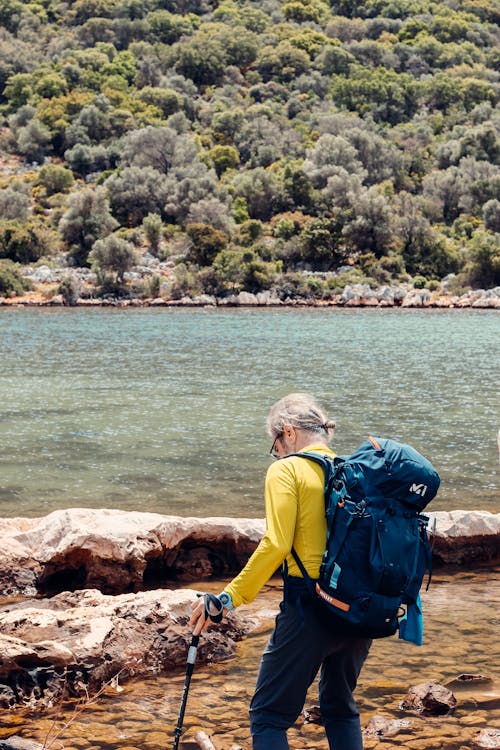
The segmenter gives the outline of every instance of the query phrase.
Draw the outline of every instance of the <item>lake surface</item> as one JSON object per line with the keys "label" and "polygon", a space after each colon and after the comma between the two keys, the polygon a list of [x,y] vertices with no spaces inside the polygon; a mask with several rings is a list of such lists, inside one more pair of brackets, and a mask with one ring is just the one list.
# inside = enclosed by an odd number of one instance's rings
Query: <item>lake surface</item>
{"label": "lake surface", "polygon": [[431,459],[442,476],[442,488],[431,509],[475,508],[499,511],[499,454],[497,436],[500,425],[500,314],[495,311],[420,310],[244,309],[39,310],[33,308],[0,310],[0,516],[38,516],[66,506],[106,507],[184,515],[263,516],[262,488],[265,471],[271,460],[264,422],[271,403],[292,390],[313,391],[324,403],[337,424],[333,447],[341,454],[352,452],[368,433],[407,441]]}

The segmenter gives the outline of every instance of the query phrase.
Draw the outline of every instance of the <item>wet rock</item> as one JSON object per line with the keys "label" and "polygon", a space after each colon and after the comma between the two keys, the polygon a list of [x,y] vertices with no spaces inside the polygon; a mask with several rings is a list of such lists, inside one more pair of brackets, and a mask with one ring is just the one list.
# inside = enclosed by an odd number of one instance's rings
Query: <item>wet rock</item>
{"label": "wet rock", "polygon": [[392,719],[378,715],[376,715],[371,718],[363,732],[367,737],[381,739],[395,735],[404,730],[411,728],[413,723],[410,719]]}
{"label": "wet rock", "polygon": [[319,706],[314,705],[310,707],[303,710],[304,722],[307,723],[311,723],[322,724],[321,710]]}
{"label": "wet rock", "polygon": [[[191,612],[190,605],[195,599],[195,591],[181,589],[174,591],[159,590],[115,596],[106,596],[95,590],[62,593],[50,599],[34,599],[10,603],[0,608],[0,679],[3,684],[5,700],[35,707],[39,704],[49,705],[60,699],[64,691],[71,696],[85,696],[100,689],[102,685],[119,674],[124,679],[133,675],[144,675],[184,666],[191,636],[188,623]],[[225,659],[233,654],[237,640],[254,627],[255,622],[236,613],[226,613],[223,623],[217,629],[205,631],[198,650],[198,658],[201,663]]]}
{"label": "wet rock", "polygon": [[451,691],[443,685],[431,682],[425,682],[410,688],[407,695],[401,704],[401,708],[405,710],[414,710],[424,716],[431,716],[446,715],[453,711],[457,704],[457,700]]}
{"label": "wet rock", "polygon": [[494,683],[493,679],[485,675],[464,673],[445,683],[445,686],[452,690],[458,697],[462,709],[470,706],[474,709],[479,708],[486,710],[495,710],[500,708],[500,692],[493,689]]}
{"label": "wet rock", "polygon": [[15,695],[13,690],[9,686],[0,684],[0,708],[9,708],[16,704],[16,700]]}
{"label": "wet rock", "polygon": [[494,728],[489,729],[487,728],[480,731],[478,735],[474,739],[474,745],[480,748],[488,748],[491,750],[500,750],[500,729]]}

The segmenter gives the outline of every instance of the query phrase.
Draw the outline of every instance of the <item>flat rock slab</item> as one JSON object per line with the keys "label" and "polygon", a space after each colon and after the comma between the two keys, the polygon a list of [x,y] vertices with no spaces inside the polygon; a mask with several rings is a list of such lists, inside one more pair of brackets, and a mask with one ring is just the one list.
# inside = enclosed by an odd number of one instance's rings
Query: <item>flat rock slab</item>
{"label": "flat rock slab", "polygon": [[[195,518],[105,509],[78,509],[56,510],[41,518],[0,519],[0,595],[53,595],[61,592],[89,588],[98,589],[104,593],[116,594],[157,588],[169,581],[187,581],[213,577],[228,577],[239,571],[257,545],[265,530],[264,519]],[[431,512],[429,528],[432,533],[434,562],[450,565],[471,565],[488,562],[497,562],[500,558],[500,515],[481,511]]]}

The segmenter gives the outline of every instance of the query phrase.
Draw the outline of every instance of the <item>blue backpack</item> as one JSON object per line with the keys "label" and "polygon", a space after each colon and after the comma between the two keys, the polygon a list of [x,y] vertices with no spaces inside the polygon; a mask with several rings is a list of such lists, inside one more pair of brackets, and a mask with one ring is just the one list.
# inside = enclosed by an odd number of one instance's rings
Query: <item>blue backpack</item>
{"label": "blue backpack", "polygon": [[426,530],[428,517],[420,513],[435,496],[439,488],[440,478],[431,463],[410,446],[390,439],[370,437],[351,456],[332,458],[318,453],[306,452],[294,454],[316,462],[323,467],[325,479],[324,499],[327,522],[327,539],[318,581],[312,581],[293,547],[292,554],[318,604],[318,609],[339,632],[373,638],[392,636],[401,627],[400,637],[421,644],[421,634],[408,625],[408,615],[421,617],[419,593],[426,571],[431,575],[431,551]]}

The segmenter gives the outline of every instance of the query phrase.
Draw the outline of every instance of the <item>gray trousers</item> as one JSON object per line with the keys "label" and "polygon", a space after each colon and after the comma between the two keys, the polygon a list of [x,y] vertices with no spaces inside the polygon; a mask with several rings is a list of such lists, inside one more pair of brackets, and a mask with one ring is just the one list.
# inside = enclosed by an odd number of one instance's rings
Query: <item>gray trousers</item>
{"label": "gray trousers", "polygon": [[371,639],[336,634],[318,616],[317,605],[307,591],[303,579],[286,577],[284,595],[272,634],[263,654],[255,692],[250,705],[250,721],[254,750],[288,750],[286,731],[294,724],[303,708],[307,691],[320,669],[319,695],[322,718],[331,750],[362,750],[363,746],[359,716],[353,694],[358,677],[371,645]]}

